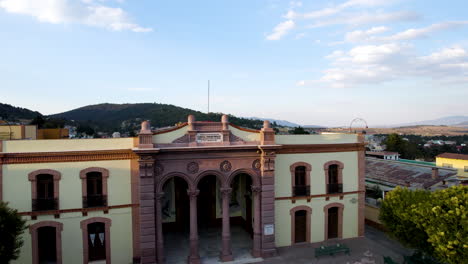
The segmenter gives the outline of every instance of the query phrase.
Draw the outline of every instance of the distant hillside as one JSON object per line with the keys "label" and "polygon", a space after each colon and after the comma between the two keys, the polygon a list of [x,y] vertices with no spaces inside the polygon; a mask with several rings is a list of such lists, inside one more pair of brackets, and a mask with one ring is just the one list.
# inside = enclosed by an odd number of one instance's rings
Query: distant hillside
{"label": "distant hillside", "polygon": [[275,123],[279,126],[293,127],[297,127],[302,126],[296,123],[290,122],[286,120],[281,120],[269,118],[265,118],[253,117],[249,118],[251,119],[262,120],[266,120],[270,121],[271,124]]}
{"label": "distant hillside", "polygon": [[429,120],[399,124],[390,126],[393,127],[405,127],[410,126],[427,125],[431,125],[438,126],[442,125],[449,126],[457,125],[461,123],[468,122],[468,116],[449,116],[440,118],[437,119]]}
{"label": "distant hillside", "polygon": [[4,120],[14,121],[20,119],[32,119],[39,115],[40,116],[42,116],[42,114],[36,111],[33,111],[25,108],[17,107],[7,104],[0,103],[0,117]]}
{"label": "distant hillside", "polygon": [[[123,131],[126,126],[130,130],[135,128],[143,120],[150,120],[153,127],[163,127],[172,126],[179,122],[186,122],[188,114],[195,115],[196,120],[205,121],[220,121],[222,113],[210,113],[208,114],[193,110],[172,105],[153,103],[125,104],[110,104],[106,103],[104,104],[92,105],[79,108],[62,113],[51,115],[54,118],[62,118],[80,123],[88,123],[95,127],[100,131]],[[244,118],[240,118],[233,116],[229,116],[230,122],[240,126],[258,129],[262,127],[263,122],[260,120],[255,120]]]}

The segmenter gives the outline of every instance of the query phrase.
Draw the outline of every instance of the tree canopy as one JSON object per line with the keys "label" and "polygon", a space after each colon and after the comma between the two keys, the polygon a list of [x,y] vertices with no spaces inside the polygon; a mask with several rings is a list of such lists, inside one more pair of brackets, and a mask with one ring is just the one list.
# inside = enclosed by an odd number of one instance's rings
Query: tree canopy
{"label": "tree canopy", "polygon": [[0,263],[7,263],[18,258],[23,241],[21,235],[24,231],[26,227],[26,221],[21,218],[17,211],[8,207],[7,203],[0,201]]}
{"label": "tree canopy", "polygon": [[380,218],[390,233],[405,245],[415,248],[435,257],[443,262],[450,263],[462,263],[468,259],[468,213],[466,207],[468,203],[468,186],[455,186],[447,189],[431,192],[424,190],[411,190],[399,187],[388,193],[383,201],[380,213]]}

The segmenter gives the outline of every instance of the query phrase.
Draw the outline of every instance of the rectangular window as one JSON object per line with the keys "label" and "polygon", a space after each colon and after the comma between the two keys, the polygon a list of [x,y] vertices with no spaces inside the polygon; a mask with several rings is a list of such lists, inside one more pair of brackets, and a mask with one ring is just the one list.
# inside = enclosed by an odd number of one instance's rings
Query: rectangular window
{"label": "rectangular window", "polygon": [[464,166],[464,172],[468,172],[468,166]]}
{"label": "rectangular window", "polygon": [[442,166],[448,168],[453,168],[453,165],[448,163],[443,163]]}

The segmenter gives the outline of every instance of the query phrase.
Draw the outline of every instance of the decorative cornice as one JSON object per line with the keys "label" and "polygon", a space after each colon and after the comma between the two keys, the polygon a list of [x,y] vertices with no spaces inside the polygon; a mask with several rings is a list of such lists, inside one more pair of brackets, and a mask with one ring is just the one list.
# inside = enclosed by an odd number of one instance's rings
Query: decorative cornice
{"label": "decorative cornice", "polygon": [[79,208],[69,209],[54,210],[42,211],[34,211],[20,212],[17,214],[24,216],[29,216],[48,215],[57,215],[65,213],[74,213],[79,212],[86,213],[92,211],[103,211],[107,212],[108,210],[124,208],[133,207],[139,207],[139,204],[125,204],[121,205],[118,205],[103,207]]}
{"label": "decorative cornice", "polygon": [[330,194],[323,194],[306,196],[290,197],[275,197],[275,200],[293,200],[291,201],[300,200],[309,200],[313,198],[326,197],[341,197],[346,195],[353,194],[363,193],[366,191],[353,191],[351,192],[346,192]]}
{"label": "decorative cornice", "polygon": [[233,127],[242,131],[254,133],[260,133],[260,130],[249,129],[247,128],[241,127],[237,125],[235,125],[231,123],[228,124]]}
{"label": "decorative cornice", "polygon": [[341,144],[306,144],[288,145],[284,145],[279,149],[277,150],[277,154],[286,154],[307,153],[315,153],[338,152],[347,152],[365,150],[365,143],[343,143]]}
{"label": "decorative cornice", "polygon": [[7,164],[15,164],[38,163],[65,162],[95,161],[108,160],[123,160],[136,159],[139,157],[130,149],[121,149],[117,150],[107,150],[85,151],[50,152],[38,152],[16,153],[0,153],[0,163]]}
{"label": "decorative cornice", "polygon": [[153,136],[154,135],[162,134],[174,131],[184,127],[188,125],[188,123],[186,122],[182,123],[181,125],[171,128],[168,129],[155,132],[153,132]]}

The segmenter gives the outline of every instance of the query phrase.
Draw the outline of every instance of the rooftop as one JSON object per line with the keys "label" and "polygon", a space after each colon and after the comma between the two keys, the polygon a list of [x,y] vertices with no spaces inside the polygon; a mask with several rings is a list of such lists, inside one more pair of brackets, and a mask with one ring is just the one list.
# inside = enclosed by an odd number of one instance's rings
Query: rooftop
{"label": "rooftop", "polygon": [[447,153],[442,153],[444,154],[440,154],[437,156],[435,157],[442,158],[455,159],[464,160],[468,160],[468,155],[466,154]]}
{"label": "rooftop", "polygon": [[[385,160],[367,157],[366,158],[366,179],[374,180],[392,186],[406,186],[409,182],[410,187],[419,188],[429,188],[439,182],[457,174],[457,171],[453,169],[430,166],[390,160]],[[438,168],[438,177],[435,179],[432,178],[433,168]]]}

